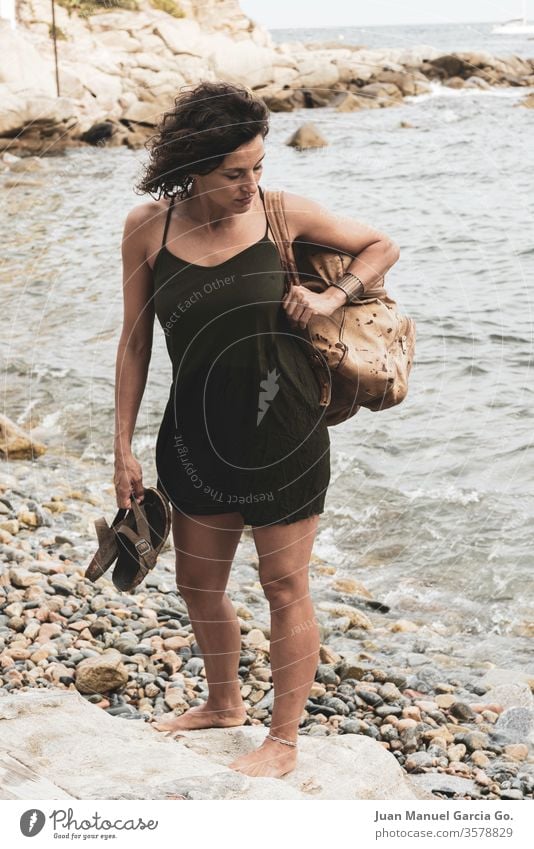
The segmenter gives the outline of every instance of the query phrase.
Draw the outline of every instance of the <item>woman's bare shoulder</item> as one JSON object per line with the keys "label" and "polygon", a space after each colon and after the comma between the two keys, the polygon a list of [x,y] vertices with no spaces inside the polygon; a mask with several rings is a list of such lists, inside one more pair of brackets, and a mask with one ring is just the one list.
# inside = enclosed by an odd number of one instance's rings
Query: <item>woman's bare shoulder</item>
{"label": "woman's bare shoulder", "polygon": [[164,200],[156,200],[150,199],[131,208],[126,217],[124,224],[122,244],[123,255],[131,255],[139,261],[153,255],[154,251],[161,240],[161,234],[164,224],[164,219],[168,206],[168,202]]}
{"label": "woman's bare shoulder", "polygon": [[128,212],[125,221],[125,231],[130,232],[141,229],[145,232],[150,229],[154,222],[159,222],[163,213],[167,208],[167,202],[163,200],[156,200],[152,199],[136,205]]}
{"label": "woman's bare shoulder", "polygon": [[325,208],[310,198],[285,190],[283,190],[282,201],[287,222],[292,240],[296,238],[303,233],[310,218],[326,212]]}

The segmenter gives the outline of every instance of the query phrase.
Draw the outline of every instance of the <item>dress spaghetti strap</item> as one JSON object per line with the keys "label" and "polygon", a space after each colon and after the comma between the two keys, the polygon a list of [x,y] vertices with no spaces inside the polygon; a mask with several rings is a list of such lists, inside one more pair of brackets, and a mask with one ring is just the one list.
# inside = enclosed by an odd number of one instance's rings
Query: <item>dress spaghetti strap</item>
{"label": "dress spaghetti strap", "polygon": [[175,195],[173,195],[170,201],[166,217],[165,225],[163,235],[161,247],[164,247],[166,244],[166,240],[167,234],[173,207],[175,199]]}
{"label": "dress spaghetti strap", "polygon": [[262,188],[258,183],[258,188],[263,205],[266,221],[266,229],[263,238],[264,241],[268,236],[269,227],[269,223],[265,206],[264,193]]}

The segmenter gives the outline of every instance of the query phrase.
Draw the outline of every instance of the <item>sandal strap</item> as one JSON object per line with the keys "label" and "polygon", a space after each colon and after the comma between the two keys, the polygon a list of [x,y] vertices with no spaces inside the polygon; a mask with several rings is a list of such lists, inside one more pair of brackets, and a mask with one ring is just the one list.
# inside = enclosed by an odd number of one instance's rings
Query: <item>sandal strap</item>
{"label": "sandal strap", "polygon": [[150,542],[151,537],[149,525],[146,514],[146,511],[143,505],[139,505],[136,499],[132,495],[131,503],[136,522],[136,526],[139,534]]}
{"label": "sandal strap", "polygon": [[85,576],[94,581],[103,575],[112,564],[118,555],[118,551],[116,539],[114,531],[117,524],[124,519],[127,512],[126,508],[119,508],[110,526],[104,517],[100,517],[94,521],[98,544],[98,548],[86,570]]}
{"label": "sandal strap", "polygon": [[115,541],[115,537],[112,529],[109,525],[104,516],[95,520],[94,525],[96,530],[98,545],[99,548],[103,547],[109,544],[110,541]]}
{"label": "sandal strap", "polygon": [[104,516],[95,520],[94,524],[96,531],[99,546],[107,546],[112,542],[114,545],[115,540],[113,531],[116,525],[123,520],[127,512],[127,508],[119,508],[110,526]]}
{"label": "sandal strap", "polygon": [[140,569],[146,568],[148,570],[152,569],[155,565],[157,558],[156,552],[150,540],[150,536],[146,537],[142,536],[126,525],[124,524],[115,530],[116,535],[122,534],[132,541],[135,547],[137,555],[140,559]]}

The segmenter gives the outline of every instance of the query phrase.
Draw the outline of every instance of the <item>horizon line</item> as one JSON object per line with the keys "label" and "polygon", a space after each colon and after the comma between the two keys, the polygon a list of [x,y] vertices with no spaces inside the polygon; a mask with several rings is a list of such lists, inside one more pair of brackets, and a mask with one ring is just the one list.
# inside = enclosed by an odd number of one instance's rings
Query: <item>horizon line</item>
{"label": "horizon line", "polygon": [[[370,28],[413,26],[447,26],[456,25],[479,24],[483,23],[490,24],[502,24],[503,20],[483,20],[481,21],[465,21],[443,22],[426,23],[422,22],[413,22],[390,24],[367,24],[363,25],[353,24],[332,24],[318,25],[296,26],[275,26],[261,25],[270,30],[279,29],[322,29],[345,28],[365,29]],[[519,17],[517,18],[509,18],[506,20],[523,20]],[[248,15],[252,20],[255,20],[254,16]]]}

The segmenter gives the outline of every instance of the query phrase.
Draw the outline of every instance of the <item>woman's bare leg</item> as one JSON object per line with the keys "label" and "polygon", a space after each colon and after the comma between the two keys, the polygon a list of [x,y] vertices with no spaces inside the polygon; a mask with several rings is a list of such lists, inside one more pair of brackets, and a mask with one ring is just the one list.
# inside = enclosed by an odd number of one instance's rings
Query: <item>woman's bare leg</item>
{"label": "woman's bare leg", "polygon": [[238,672],[241,643],[240,626],[233,606],[225,591],[232,563],[244,524],[240,512],[206,516],[182,514],[173,508],[173,536],[176,555],[176,577],[177,587],[186,603],[196,640],[202,652],[209,689],[208,699],[204,704],[193,707],[180,716],[173,715],[153,725],[159,731],[173,731],[209,727],[226,727],[244,724],[246,709],[241,696]]}
{"label": "woman's bare leg", "polygon": [[[252,528],[259,559],[260,579],[270,606],[271,619],[270,655],[275,698],[272,713],[270,734],[296,743],[299,724],[315,675],[319,658],[320,640],[312,602],[309,592],[308,567],[319,518],[318,515],[288,525],[282,524]],[[278,777],[292,770],[296,764],[296,748],[267,738],[258,749],[235,760],[229,766],[252,776]]]}

